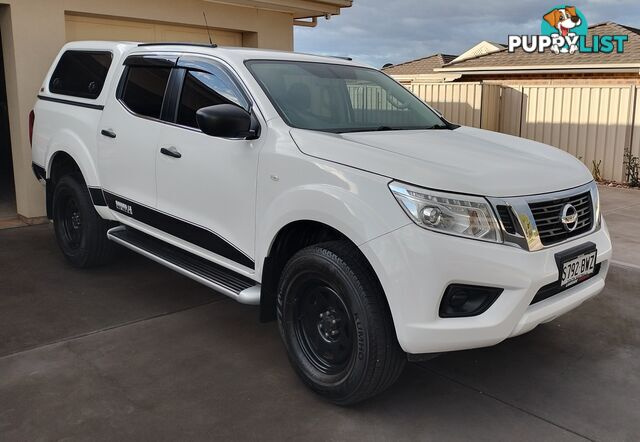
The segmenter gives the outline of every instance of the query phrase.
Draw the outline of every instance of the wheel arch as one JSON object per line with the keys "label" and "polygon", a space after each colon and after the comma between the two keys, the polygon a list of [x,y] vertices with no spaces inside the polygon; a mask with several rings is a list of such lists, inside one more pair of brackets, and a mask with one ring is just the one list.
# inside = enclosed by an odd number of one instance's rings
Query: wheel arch
{"label": "wheel arch", "polygon": [[47,217],[51,220],[52,214],[53,193],[57,182],[63,177],[70,174],[79,174],[83,181],[84,185],[88,186],[92,176],[95,177],[95,172],[91,166],[87,166],[86,162],[78,161],[83,156],[74,153],[72,149],[60,148],[49,155],[46,167],[46,205]]}
{"label": "wheel arch", "polygon": [[304,248],[313,245],[336,240],[349,242],[359,253],[364,263],[371,271],[381,288],[383,288],[371,264],[365,255],[361,253],[356,242],[338,229],[324,222],[309,219],[292,221],[280,228],[272,240],[262,266],[262,276],[260,308],[260,319],[264,322],[276,320],[276,305],[277,289],[281,274],[286,264],[293,255]]}
{"label": "wheel arch", "polygon": [[60,150],[53,153],[49,160],[47,170],[47,179],[48,179],[55,183],[56,182],[65,175],[70,173],[79,172],[84,178],[84,175],[78,163],[71,154],[63,150]]}
{"label": "wheel arch", "polygon": [[63,129],[58,132],[51,138],[47,150],[45,169],[47,172],[47,178],[51,178],[53,170],[61,159],[68,160],[69,157],[76,165],[87,185],[98,185],[98,177],[97,168],[93,159],[93,155],[89,147],[78,134],[71,130],[67,129]]}
{"label": "wheel arch", "polygon": [[57,182],[64,176],[76,172],[83,176],[81,169],[77,162],[69,153],[61,150],[53,153],[47,162],[46,173],[46,214],[48,219],[53,219],[53,195]]}
{"label": "wheel arch", "polygon": [[[344,177],[339,181],[335,181],[336,174],[330,174],[323,184],[305,184],[291,187],[284,192],[265,198],[270,203],[261,210],[263,223],[257,223],[256,248],[257,272],[261,277],[261,320],[271,320],[275,318],[275,297],[280,276],[286,262],[296,251],[313,244],[339,239],[347,240],[358,250],[367,266],[373,271],[373,267],[360,249],[361,245],[372,239],[385,234],[410,222],[398,207],[390,192],[385,192],[386,179],[375,177],[375,183],[380,185],[372,185],[372,176],[360,176]],[[289,245],[283,248],[283,241],[289,241]]]}

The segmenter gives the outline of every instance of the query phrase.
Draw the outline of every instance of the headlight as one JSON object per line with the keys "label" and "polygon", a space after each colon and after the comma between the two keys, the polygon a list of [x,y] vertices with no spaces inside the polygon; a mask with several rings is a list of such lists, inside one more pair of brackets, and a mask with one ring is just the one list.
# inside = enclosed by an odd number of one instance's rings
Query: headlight
{"label": "headlight", "polygon": [[424,228],[448,234],[494,242],[501,242],[499,224],[489,204],[484,198],[464,195],[446,193],[420,188],[397,182],[390,182],[389,188],[404,210],[415,223]]}

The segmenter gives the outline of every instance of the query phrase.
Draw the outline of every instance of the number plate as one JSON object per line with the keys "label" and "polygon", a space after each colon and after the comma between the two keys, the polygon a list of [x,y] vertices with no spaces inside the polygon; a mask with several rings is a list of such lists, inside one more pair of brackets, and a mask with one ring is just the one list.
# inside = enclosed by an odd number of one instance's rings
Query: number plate
{"label": "number plate", "polygon": [[593,251],[578,256],[563,262],[562,266],[561,285],[563,287],[568,287],[584,280],[594,273],[597,255],[597,251]]}

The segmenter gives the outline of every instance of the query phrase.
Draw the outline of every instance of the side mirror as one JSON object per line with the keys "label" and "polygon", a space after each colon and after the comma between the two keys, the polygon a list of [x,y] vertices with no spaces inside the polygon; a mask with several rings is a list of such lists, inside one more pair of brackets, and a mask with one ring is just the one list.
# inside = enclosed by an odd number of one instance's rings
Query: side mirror
{"label": "side mirror", "polygon": [[224,138],[247,139],[254,139],[258,137],[259,133],[259,126],[258,122],[253,115],[241,107],[231,104],[220,104],[199,109],[196,113],[196,118],[199,128],[207,135]]}

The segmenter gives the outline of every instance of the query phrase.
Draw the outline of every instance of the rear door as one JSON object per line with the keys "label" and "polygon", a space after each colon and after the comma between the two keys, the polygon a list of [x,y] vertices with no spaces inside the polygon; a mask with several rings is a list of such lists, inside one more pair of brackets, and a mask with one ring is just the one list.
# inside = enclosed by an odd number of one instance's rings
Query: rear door
{"label": "rear door", "polygon": [[147,208],[156,208],[156,175],[155,156],[163,125],[161,118],[165,93],[176,58],[153,55],[137,55],[128,57],[116,93],[117,99],[107,100],[99,128],[98,141],[98,166],[106,200],[110,208],[119,214],[150,224],[146,218]]}

